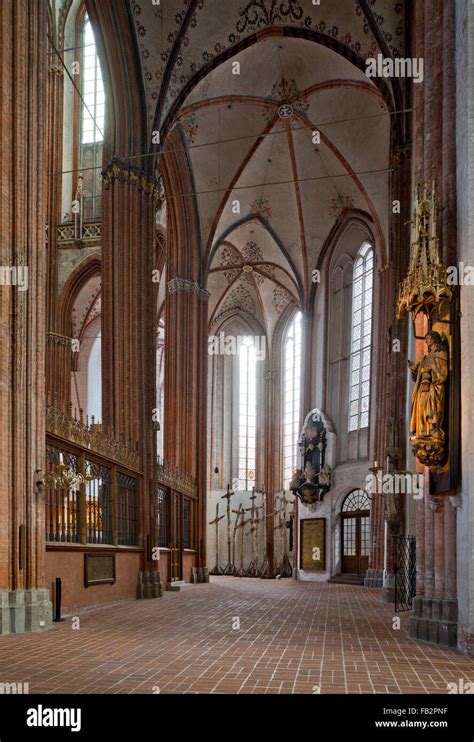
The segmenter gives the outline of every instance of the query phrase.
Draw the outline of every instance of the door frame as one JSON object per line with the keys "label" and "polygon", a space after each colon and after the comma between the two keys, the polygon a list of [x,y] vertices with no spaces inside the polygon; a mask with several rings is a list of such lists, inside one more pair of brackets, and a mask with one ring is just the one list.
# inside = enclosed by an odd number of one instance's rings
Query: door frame
{"label": "door frame", "polygon": [[[369,529],[370,527],[370,517],[371,511],[370,510],[341,512],[341,533],[340,538],[341,548],[341,552],[340,556],[341,560],[341,574],[361,574],[365,573],[366,569],[360,571],[361,547],[361,522],[363,517],[369,517]],[[356,562],[356,570],[354,573],[348,572],[344,572],[344,521],[351,518],[356,518],[356,534],[355,538],[356,550],[355,558]]]}

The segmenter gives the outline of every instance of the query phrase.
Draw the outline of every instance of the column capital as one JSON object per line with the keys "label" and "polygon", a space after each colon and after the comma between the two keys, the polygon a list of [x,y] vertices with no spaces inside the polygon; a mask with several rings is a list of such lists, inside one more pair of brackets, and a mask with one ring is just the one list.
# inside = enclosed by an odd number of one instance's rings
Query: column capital
{"label": "column capital", "polygon": [[113,157],[102,172],[102,176],[104,185],[107,189],[115,180],[135,186],[146,195],[158,199],[164,199],[164,190],[161,178],[157,179],[149,175],[140,169],[115,157]]}
{"label": "column capital", "polygon": [[207,303],[210,295],[207,290],[200,287],[198,283],[190,280],[179,277],[175,277],[169,281],[167,285],[169,294],[173,294],[179,292],[187,292],[194,293],[200,301]]}

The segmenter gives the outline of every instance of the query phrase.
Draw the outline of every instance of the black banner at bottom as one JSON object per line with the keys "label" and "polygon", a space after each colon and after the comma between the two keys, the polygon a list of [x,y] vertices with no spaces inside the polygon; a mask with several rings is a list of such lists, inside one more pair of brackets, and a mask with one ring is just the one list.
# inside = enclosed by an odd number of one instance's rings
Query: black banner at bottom
{"label": "black banner at bottom", "polygon": [[233,695],[220,694],[204,695],[191,694],[120,695],[0,695],[0,742],[43,737],[96,739],[101,732],[120,731],[121,738],[132,738],[136,741],[151,731],[167,729],[254,729],[265,728],[331,730],[373,730],[376,736],[399,734],[400,740],[411,734],[411,738],[429,739],[448,735],[460,740],[474,740],[474,704],[470,695]]}

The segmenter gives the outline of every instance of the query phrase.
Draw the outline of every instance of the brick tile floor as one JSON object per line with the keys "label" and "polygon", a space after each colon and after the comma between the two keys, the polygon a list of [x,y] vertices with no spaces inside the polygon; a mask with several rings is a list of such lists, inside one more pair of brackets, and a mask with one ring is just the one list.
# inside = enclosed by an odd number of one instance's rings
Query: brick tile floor
{"label": "brick tile floor", "polygon": [[408,614],[401,614],[401,629],[393,630],[394,606],[380,602],[380,591],[352,586],[298,582],[289,579],[275,581],[214,577],[209,585],[198,585],[180,593],[166,593],[163,599],[120,603],[79,613],[80,629],[73,629],[71,617],[46,633],[0,636],[0,682],[29,682],[29,693],[307,693],[447,693],[447,682],[474,681],[474,661],[457,652],[409,640],[406,633]]}

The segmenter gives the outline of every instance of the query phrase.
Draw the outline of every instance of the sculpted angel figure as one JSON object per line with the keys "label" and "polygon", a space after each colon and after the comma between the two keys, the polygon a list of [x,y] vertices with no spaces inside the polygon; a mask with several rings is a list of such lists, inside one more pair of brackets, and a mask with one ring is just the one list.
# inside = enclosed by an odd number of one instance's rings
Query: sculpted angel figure
{"label": "sculpted angel figure", "polygon": [[408,362],[415,384],[412,397],[412,407],[410,427],[410,434],[412,438],[423,438],[430,437],[436,440],[443,440],[445,436],[442,428],[444,413],[445,383],[448,376],[448,351],[439,333],[434,331],[427,333],[425,340],[428,351],[419,363]]}

